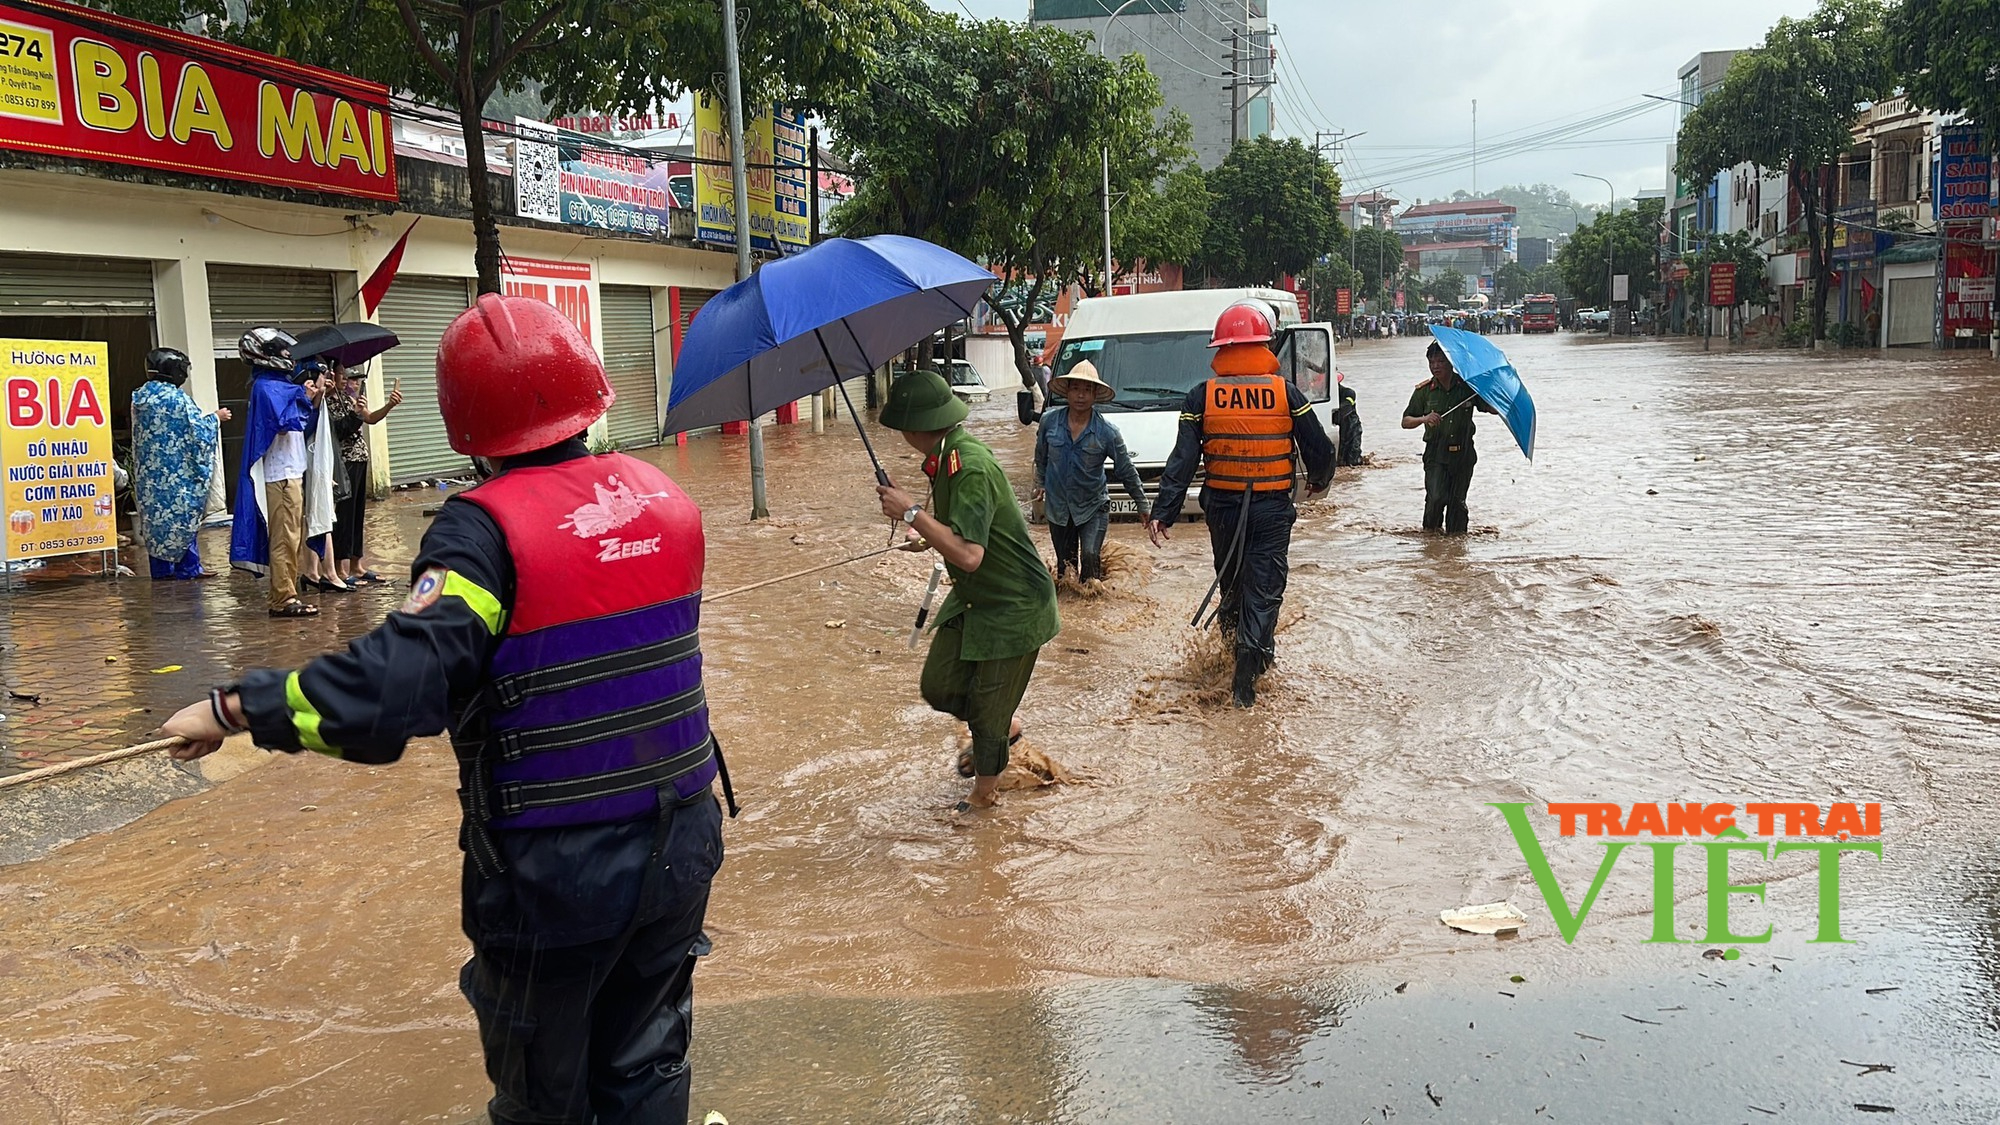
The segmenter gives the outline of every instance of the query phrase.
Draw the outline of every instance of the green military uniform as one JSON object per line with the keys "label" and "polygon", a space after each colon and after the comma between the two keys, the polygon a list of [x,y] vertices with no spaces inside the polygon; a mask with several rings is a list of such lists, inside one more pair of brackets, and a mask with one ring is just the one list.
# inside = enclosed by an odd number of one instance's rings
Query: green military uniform
{"label": "green military uniform", "polygon": [[957,425],[967,411],[938,376],[920,372],[905,376],[892,389],[881,416],[882,425],[908,432],[950,428],[937,450],[932,490],[932,515],[961,538],[985,549],[978,569],[968,572],[946,563],[953,587],[938,614],[938,622],[921,678],[921,694],[932,707],[967,723],[973,738],[973,769],[980,776],[998,775],[1007,765],[1010,726],[1031,678],[1040,647],[1056,636],[1060,626],[1053,580],[1028,531],[1011,486],[991,450]]}
{"label": "green military uniform", "polygon": [[1405,418],[1421,417],[1434,412],[1442,416],[1439,422],[1426,425],[1424,458],[1426,498],[1423,525],[1426,530],[1443,530],[1454,535],[1466,532],[1469,522],[1466,499],[1477,458],[1473,440],[1475,429],[1473,413],[1482,404],[1460,405],[1478,397],[1475,391],[1461,378],[1455,378],[1448,390],[1440,385],[1435,377],[1417,385],[1405,411]]}

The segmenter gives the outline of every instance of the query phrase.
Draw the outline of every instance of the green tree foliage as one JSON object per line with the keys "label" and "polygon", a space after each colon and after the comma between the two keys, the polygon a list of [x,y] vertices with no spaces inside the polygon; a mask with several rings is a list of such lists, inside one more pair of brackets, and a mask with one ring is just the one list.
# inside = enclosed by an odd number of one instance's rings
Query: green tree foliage
{"label": "green tree foliage", "polygon": [[[193,21],[209,34],[263,51],[367,78],[449,109],[465,138],[479,291],[499,292],[499,234],[487,172],[481,110],[494,95],[538,85],[542,102],[563,111],[643,109],[692,89],[712,89],[723,66],[721,8],[709,0],[655,0],[642,6],[583,0],[258,0],[232,18],[226,0],[113,0],[110,7],[141,19],[180,24]],[[773,97],[807,109],[822,103],[824,91],[853,85],[874,52],[918,7],[914,0],[819,0],[809,4],[757,4],[742,27],[740,49],[750,105]]]}
{"label": "green tree foliage", "polygon": [[1454,268],[1447,267],[1422,284],[1422,294],[1431,303],[1456,308],[1462,304],[1466,294],[1466,277]]}
{"label": "green tree foliage", "polygon": [[1887,32],[1894,68],[1913,101],[1932,110],[1963,113],[1982,127],[1988,153],[2000,144],[2000,0],[1902,0],[1887,15]]}
{"label": "green tree foliage", "polygon": [[1391,229],[1363,226],[1349,230],[1347,242],[1338,249],[1338,255],[1351,264],[1358,273],[1357,295],[1380,299],[1389,292],[1388,284],[1402,272],[1404,265],[1404,252],[1401,240]]}
{"label": "green tree foliage", "polygon": [[1076,279],[1098,288],[1102,263],[1102,152],[1110,151],[1115,235],[1130,238],[1126,258],[1183,259],[1194,251],[1208,203],[1198,172],[1190,173],[1189,124],[1178,112],[1155,119],[1162,103],[1157,83],[1138,54],[1112,61],[1099,57],[1086,39],[1053,28],[997,20],[971,21],[932,11],[878,51],[865,81],[829,108],[838,150],[854,169],[858,193],[840,210],[836,228],[846,235],[891,232],[926,238],[988,263],[1020,292],[993,306],[1010,332],[1023,385],[1032,385],[1024,331],[1049,290]]}
{"label": "green tree foliage", "polygon": [[1534,267],[1528,267],[1519,263],[1506,263],[1496,273],[1495,283],[1502,301],[1514,302],[1536,294],[1553,294],[1566,297],[1568,288],[1559,266],[1551,262]]}
{"label": "green tree foliage", "polygon": [[[1630,300],[1653,296],[1658,291],[1658,234],[1664,210],[1663,199],[1641,199],[1631,208],[1612,215],[1599,215],[1590,226],[1580,229],[1559,251],[1555,263],[1569,292],[1585,304],[1604,309],[1610,305],[1610,274],[1625,274],[1630,276]],[[1607,264],[1607,241],[1610,256]]]}
{"label": "green tree foliage", "polygon": [[[1677,176],[1698,184],[1745,161],[1763,169],[1784,169],[1791,186],[1802,200],[1816,279],[1829,276],[1833,229],[1821,219],[1833,200],[1834,180],[1829,168],[1851,144],[1851,127],[1859,109],[1892,89],[1883,11],[1877,0],[1826,0],[1807,18],[1779,20],[1760,45],[1734,58],[1723,84],[1686,117],[1679,134]],[[1828,286],[1815,284],[1811,320],[1814,339],[1825,337]]]}
{"label": "green tree foliage", "polygon": [[1299,275],[1322,254],[1345,248],[1346,233],[1338,217],[1340,182],[1337,172],[1321,155],[1297,139],[1280,140],[1267,136],[1239,143],[1207,177],[1213,203],[1200,262],[1213,275],[1230,285],[1275,285],[1284,274]]}

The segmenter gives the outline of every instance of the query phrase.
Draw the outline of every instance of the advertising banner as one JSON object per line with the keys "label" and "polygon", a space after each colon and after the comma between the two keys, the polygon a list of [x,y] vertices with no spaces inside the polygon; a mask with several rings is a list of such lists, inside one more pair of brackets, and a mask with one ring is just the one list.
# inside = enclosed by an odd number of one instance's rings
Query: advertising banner
{"label": "advertising banner", "polygon": [[1837,264],[1859,264],[1871,261],[1877,251],[1877,232],[1873,229],[1877,220],[1876,205],[1872,202],[1844,206],[1834,212],[1833,221],[1831,261]]}
{"label": "advertising banner", "polygon": [[516,118],[520,138],[513,142],[517,216],[549,222],[662,237],[667,233],[672,199],[668,162],[605,150],[580,134],[568,132],[531,119]]}
{"label": "advertising banner", "polygon": [[1980,149],[1979,126],[1950,126],[1940,130],[1941,157],[1938,167],[1938,189],[1934,196],[1936,219],[1940,221],[1980,220],[1994,214],[1990,182],[1992,170],[1991,156]]}
{"label": "advertising banner", "polygon": [[526,296],[552,305],[596,346],[596,339],[592,327],[594,303],[592,288],[592,265],[588,262],[566,262],[507,256],[502,259],[502,290],[509,296]]}
{"label": "advertising banner", "polygon": [[[696,162],[693,171],[697,239],[718,246],[735,246],[735,202],[730,163],[731,153],[723,98],[708,94],[696,94],[694,108]],[[768,110],[744,121],[749,202],[749,225],[754,250],[779,251],[774,164],[774,121]],[[802,119],[792,118],[799,131],[798,150],[801,166],[804,154]],[[804,248],[803,240],[794,248]]]}
{"label": "advertising banner", "polygon": [[0,463],[5,472],[4,504],[7,515],[4,558],[8,561],[115,548],[111,431],[108,410],[108,357],[106,343],[0,339],[0,385],[4,385],[5,419],[0,435]]}
{"label": "advertising banner", "polygon": [[774,165],[774,241],[785,254],[795,253],[808,247],[811,243],[808,132],[804,114],[774,106],[773,112],[772,155]]}
{"label": "advertising banner", "polygon": [[1994,327],[1993,306],[1996,294],[1996,280],[1990,259],[1979,241],[1980,223],[1961,224],[1943,227],[1947,241],[1944,246],[1944,291],[1943,328],[1946,339],[1986,336]]}
{"label": "advertising banner", "polygon": [[153,25],[47,0],[0,0],[0,147],[380,200],[398,199],[387,87]]}
{"label": "advertising banner", "polygon": [[1708,272],[1708,304],[1715,307],[1733,307],[1737,304],[1736,279],[1736,264],[1732,262],[1711,263]]}

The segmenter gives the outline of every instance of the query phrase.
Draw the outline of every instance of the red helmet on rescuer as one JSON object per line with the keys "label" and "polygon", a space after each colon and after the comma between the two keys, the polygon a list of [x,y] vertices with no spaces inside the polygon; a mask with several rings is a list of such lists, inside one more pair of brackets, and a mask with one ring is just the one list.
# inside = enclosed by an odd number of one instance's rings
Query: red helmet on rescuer
{"label": "red helmet on rescuer", "polygon": [[1245,299],[1232,304],[1222,312],[1216,323],[1209,347],[1216,348],[1238,343],[1267,343],[1275,338],[1275,317],[1267,304],[1261,301]]}
{"label": "red helmet on rescuer", "polygon": [[452,450],[471,456],[505,457],[543,449],[580,433],[606,412],[616,397],[597,354],[576,326],[546,302],[525,297],[482,294],[475,305],[452,321],[439,342],[437,363],[439,404]]}

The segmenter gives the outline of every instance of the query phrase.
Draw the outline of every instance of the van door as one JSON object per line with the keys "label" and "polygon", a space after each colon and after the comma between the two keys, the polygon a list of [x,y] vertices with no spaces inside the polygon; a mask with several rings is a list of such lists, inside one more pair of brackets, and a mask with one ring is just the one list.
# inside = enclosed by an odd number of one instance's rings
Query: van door
{"label": "van door", "polygon": [[[1333,400],[1335,388],[1333,325],[1326,323],[1295,324],[1285,330],[1278,351],[1280,375],[1303,392],[1322,427],[1335,443],[1337,465],[1339,460],[1338,435],[1332,416],[1337,405]],[[1296,499],[1303,498],[1305,486],[1303,465],[1297,467]]]}

